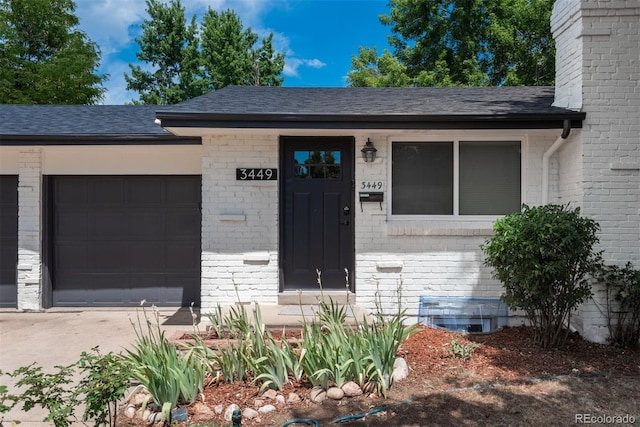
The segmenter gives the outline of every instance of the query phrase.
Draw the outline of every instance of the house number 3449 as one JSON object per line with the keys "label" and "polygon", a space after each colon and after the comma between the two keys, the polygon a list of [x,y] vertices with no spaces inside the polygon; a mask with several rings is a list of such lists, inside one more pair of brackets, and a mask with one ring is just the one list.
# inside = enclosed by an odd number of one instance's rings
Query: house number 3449
{"label": "house number 3449", "polygon": [[383,190],[383,182],[381,181],[362,181],[361,180],[359,189],[362,190]]}

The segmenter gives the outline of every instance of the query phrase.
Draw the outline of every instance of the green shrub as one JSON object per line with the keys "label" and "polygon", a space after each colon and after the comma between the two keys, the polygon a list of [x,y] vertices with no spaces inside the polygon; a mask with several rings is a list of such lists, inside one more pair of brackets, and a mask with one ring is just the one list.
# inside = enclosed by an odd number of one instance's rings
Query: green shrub
{"label": "green shrub", "polygon": [[581,303],[591,296],[591,288],[586,276],[595,272],[600,262],[600,254],[594,252],[593,246],[598,242],[597,232],[600,226],[593,220],[580,216],[579,209],[571,210],[568,206],[550,205],[531,207],[524,205],[521,212],[509,215],[496,221],[493,228],[494,234],[481,246],[486,255],[485,264],[494,268],[494,276],[503,283],[505,293],[502,298],[510,309],[522,309],[536,331],[536,340],[543,348],[560,347],[566,340],[571,313]]}
{"label": "green shrub", "polygon": [[[45,373],[40,365],[34,364],[19,368],[7,375],[18,379],[17,384],[22,393],[15,395],[6,395],[6,388],[0,387],[0,413],[5,413],[18,403],[22,402],[22,410],[27,412],[36,407],[40,407],[49,412],[43,421],[52,423],[57,427],[66,427],[79,420],[74,412],[82,404],[85,408],[82,418],[83,423],[92,420],[95,426],[109,425],[115,427],[117,419],[117,401],[122,398],[129,384],[129,378],[119,357],[111,353],[102,356],[96,346],[91,353],[83,352],[77,362],[67,366],[56,366],[57,372]],[[80,381],[75,385],[73,378],[80,374]],[[5,401],[12,402],[11,406],[5,405]]]}
{"label": "green shrub", "polygon": [[475,343],[470,342],[462,344],[457,342],[453,337],[450,342],[451,346],[451,350],[450,351],[452,356],[463,360],[467,360],[471,358],[473,354],[479,345]]}
{"label": "green shrub", "polygon": [[606,289],[608,324],[611,343],[627,348],[640,348],[640,270],[634,269],[631,263],[627,263],[624,267],[614,266],[602,266],[598,273],[597,278],[604,284]]}

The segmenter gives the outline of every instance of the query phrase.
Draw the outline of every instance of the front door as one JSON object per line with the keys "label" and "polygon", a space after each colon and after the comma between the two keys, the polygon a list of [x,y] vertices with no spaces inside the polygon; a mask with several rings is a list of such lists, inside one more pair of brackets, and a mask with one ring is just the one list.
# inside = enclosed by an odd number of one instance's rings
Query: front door
{"label": "front door", "polygon": [[325,290],[344,290],[348,280],[350,290],[353,291],[354,247],[353,174],[353,155],[354,139],[350,137],[281,137],[281,169],[283,175],[281,179],[281,223],[280,227],[282,290],[318,290],[317,271],[321,272],[322,285]]}

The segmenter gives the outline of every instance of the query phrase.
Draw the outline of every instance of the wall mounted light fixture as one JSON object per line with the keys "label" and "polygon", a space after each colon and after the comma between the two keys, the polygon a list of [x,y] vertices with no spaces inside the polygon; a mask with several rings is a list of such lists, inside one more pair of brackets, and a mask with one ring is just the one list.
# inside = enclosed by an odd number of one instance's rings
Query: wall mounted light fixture
{"label": "wall mounted light fixture", "polygon": [[364,161],[368,163],[375,161],[377,149],[373,146],[373,142],[368,138],[366,143],[365,145],[361,150],[362,156]]}

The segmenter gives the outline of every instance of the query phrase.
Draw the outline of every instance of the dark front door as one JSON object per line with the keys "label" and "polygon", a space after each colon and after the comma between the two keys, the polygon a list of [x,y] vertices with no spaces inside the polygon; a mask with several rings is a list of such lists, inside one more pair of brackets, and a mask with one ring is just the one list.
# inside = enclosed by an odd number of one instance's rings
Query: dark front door
{"label": "dark front door", "polygon": [[0,176],[0,307],[16,307],[17,299],[17,264],[18,242],[18,176]]}
{"label": "dark front door", "polygon": [[52,234],[52,261],[53,266],[52,293],[54,306],[136,306],[144,299],[147,303],[162,306],[187,306],[192,303],[198,305],[200,300],[200,210],[201,176],[51,176]]}
{"label": "dark front door", "polygon": [[283,290],[318,289],[317,271],[321,272],[323,288],[328,290],[345,289],[347,271],[349,276],[349,286],[353,291],[354,247],[353,175],[353,153],[354,141],[352,137],[281,137],[282,194],[281,203],[281,270],[283,274]]}

